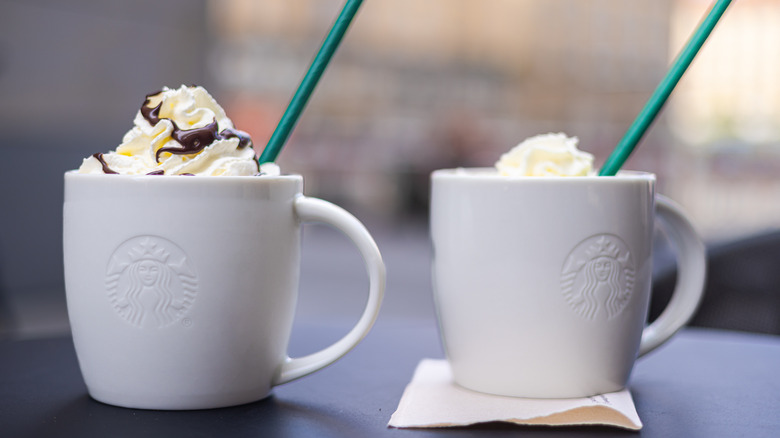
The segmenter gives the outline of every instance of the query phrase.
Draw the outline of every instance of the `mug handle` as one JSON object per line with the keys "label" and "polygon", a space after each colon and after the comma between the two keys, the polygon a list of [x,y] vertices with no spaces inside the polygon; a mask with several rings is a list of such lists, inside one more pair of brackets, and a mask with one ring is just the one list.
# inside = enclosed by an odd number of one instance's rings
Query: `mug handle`
{"label": "mug handle", "polygon": [[317,352],[298,358],[287,357],[276,374],[272,384],[277,385],[291,381],[319,370],[339,359],[358,344],[367,334],[377,317],[385,290],[386,272],[378,247],[365,227],[359,220],[342,208],[324,200],[298,195],[294,201],[295,215],[303,222],[321,222],[334,227],[351,239],[363,257],[369,278],[369,290],[368,299],[362,315],[354,327],[343,338],[331,345]]}
{"label": "mug handle", "polygon": [[677,249],[678,276],[676,285],[671,298],[667,306],[657,319],[643,330],[639,351],[640,357],[660,346],[668,340],[691,319],[697,309],[703,295],[705,282],[706,266],[706,256],[705,247],[691,223],[676,204],[668,198],[656,195],[656,215],[661,219],[661,223],[669,238],[675,245]]}

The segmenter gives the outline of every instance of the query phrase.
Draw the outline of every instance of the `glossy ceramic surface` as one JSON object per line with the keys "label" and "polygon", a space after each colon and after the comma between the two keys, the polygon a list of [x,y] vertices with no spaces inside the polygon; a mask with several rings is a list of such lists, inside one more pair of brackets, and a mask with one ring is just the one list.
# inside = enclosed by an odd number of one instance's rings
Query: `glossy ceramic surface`
{"label": "glossy ceramic surface", "polygon": [[[79,363],[91,396],[106,403],[130,407],[160,409],[200,409],[248,403],[265,397],[272,387],[315,371],[343,356],[366,335],[377,315],[385,287],[385,268],[374,241],[359,221],[336,205],[302,195],[302,177],[295,175],[275,177],[181,177],[102,175],[83,175],[70,172],[65,174],[64,231],[65,282],[69,316]],[[317,220],[335,226],[353,240],[364,258],[370,281],[366,310],[353,330],[334,345],[310,356],[290,360],[286,353],[297,297],[300,251],[300,223]]]}
{"label": "glossy ceramic surface", "polygon": [[[617,177],[500,177],[489,169],[438,170],[432,174],[431,231],[434,250],[433,271],[434,293],[444,346],[457,383],[471,389],[501,395],[538,398],[571,398],[616,391],[625,386],[637,356],[662,344],[690,319],[702,295],[704,275],[704,248],[690,224],[672,203],[655,195],[655,176],[647,173],[626,172]],[[657,217],[663,220],[679,249],[680,283],[668,310],[651,327],[645,327],[652,275],[652,238]]]}

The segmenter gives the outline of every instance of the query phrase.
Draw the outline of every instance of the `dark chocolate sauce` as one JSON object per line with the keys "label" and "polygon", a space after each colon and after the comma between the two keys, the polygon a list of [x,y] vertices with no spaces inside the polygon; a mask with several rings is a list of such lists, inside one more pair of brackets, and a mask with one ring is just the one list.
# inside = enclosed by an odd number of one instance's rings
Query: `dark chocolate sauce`
{"label": "dark chocolate sauce", "polygon": [[159,164],[160,158],[160,154],[164,152],[168,152],[172,154],[182,155],[193,154],[199,152],[219,138],[217,131],[218,125],[215,119],[213,122],[201,128],[196,128],[188,130],[181,130],[174,121],[173,123],[173,130],[171,134],[172,138],[182,146],[180,147],[162,147],[156,153],[156,160]]}
{"label": "dark chocolate sauce", "polygon": [[153,126],[157,124],[160,120],[159,116],[159,112],[162,105],[162,100],[158,105],[154,107],[150,107],[148,106],[150,98],[162,93],[162,90],[149,94],[145,96],[145,100],[141,107],[140,111],[143,117]]}
{"label": "dark chocolate sauce", "polygon": [[146,174],[147,175],[164,175],[164,170],[160,169],[158,170],[152,171]]}
{"label": "dark chocolate sauce", "polygon": [[98,160],[102,167],[104,174],[117,174],[119,173],[115,171],[111,169],[110,169],[105,160],[102,153],[96,153],[92,155],[94,158]]}
{"label": "dark chocolate sauce", "polygon": [[224,139],[235,138],[239,139],[238,149],[242,149],[248,146],[252,148],[253,143],[248,133],[240,130],[230,128],[226,128],[219,133],[219,138]]}

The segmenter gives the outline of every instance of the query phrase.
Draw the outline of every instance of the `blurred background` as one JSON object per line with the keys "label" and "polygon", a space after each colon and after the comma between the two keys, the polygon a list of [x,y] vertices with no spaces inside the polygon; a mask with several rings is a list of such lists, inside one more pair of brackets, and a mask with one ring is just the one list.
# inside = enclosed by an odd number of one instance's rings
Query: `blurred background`
{"label": "blurred background", "polygon": [[[595,154],[600,165],[635,117],[710,4],[702,0],[485,0],[366,0],[278,161],[284,171],[304,174],[307,194],[334,201],[356,214],[375,235],[389,267],[387,313],[431,316],[427,227],[428,175],[433,168],[492,165],[500,155],[530,135],[561,131],[580,138],[580,147]],[[62,174],[91,153],[115,149],[147,94],[165,86],[196,83],[207,87],[239,128],[249,132],[258,146],[263,147],[343,3],[339,0],[139,0],[132,2],[85,0],[0,0],[0,265],[0,336],[31,337],[66,332],[62,263]],[[625,168],[656,172],[660,191],[676,200],[687,211],[707,242],[722,242],[775,230],[780,222],[780,34],[780,3],[775,0],[739,0],[733,4]],[[340,274],[340,266],[319,263],[317,257],[350,261],[349,272],[359,269],[359,257],[338,237],[317,229],[306,233],[313,247],[304,254],[304,272]],[[302,300],[301,313],[314,312]]]}

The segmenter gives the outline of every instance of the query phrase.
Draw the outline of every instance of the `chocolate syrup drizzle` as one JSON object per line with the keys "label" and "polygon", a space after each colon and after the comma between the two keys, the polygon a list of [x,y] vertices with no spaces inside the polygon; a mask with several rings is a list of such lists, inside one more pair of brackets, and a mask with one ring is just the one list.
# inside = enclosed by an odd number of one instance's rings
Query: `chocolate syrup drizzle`
{"label": "chocolate syrup drizzle", "polygon": [[[180,155],[194,154],[199,152],[216,140],[235,138],[239,139],[238,149],[242,149],[248,146],[252,147],[252,140],[248,134],[239,130],[228,128],[218,131],[218,125],[215,118],[212,123],[200,128],[195,128],[187,130],[180,129],[172,119],[173,129],[171,137],[182,146],[180,147],[162,147],[156,153],[155,159],[159,164],[160,160],[160,155],[164,152]],[[159,91],[155,93],[147,95],[145,100],[140,110],[143,117],[153,126],[157,124],[161,119],[159,113],[163,102],[153,107],[148,106],[151,98],[163,92]]]}
{"label": "chocolate syrup drizzle", "polygon": [[98,160],[102,167],[104,174],[117,174],[119,173],[111,169],[110,168],[107,164],[104,158],[103,153],[96,153],[92,155],[94,158]]}

